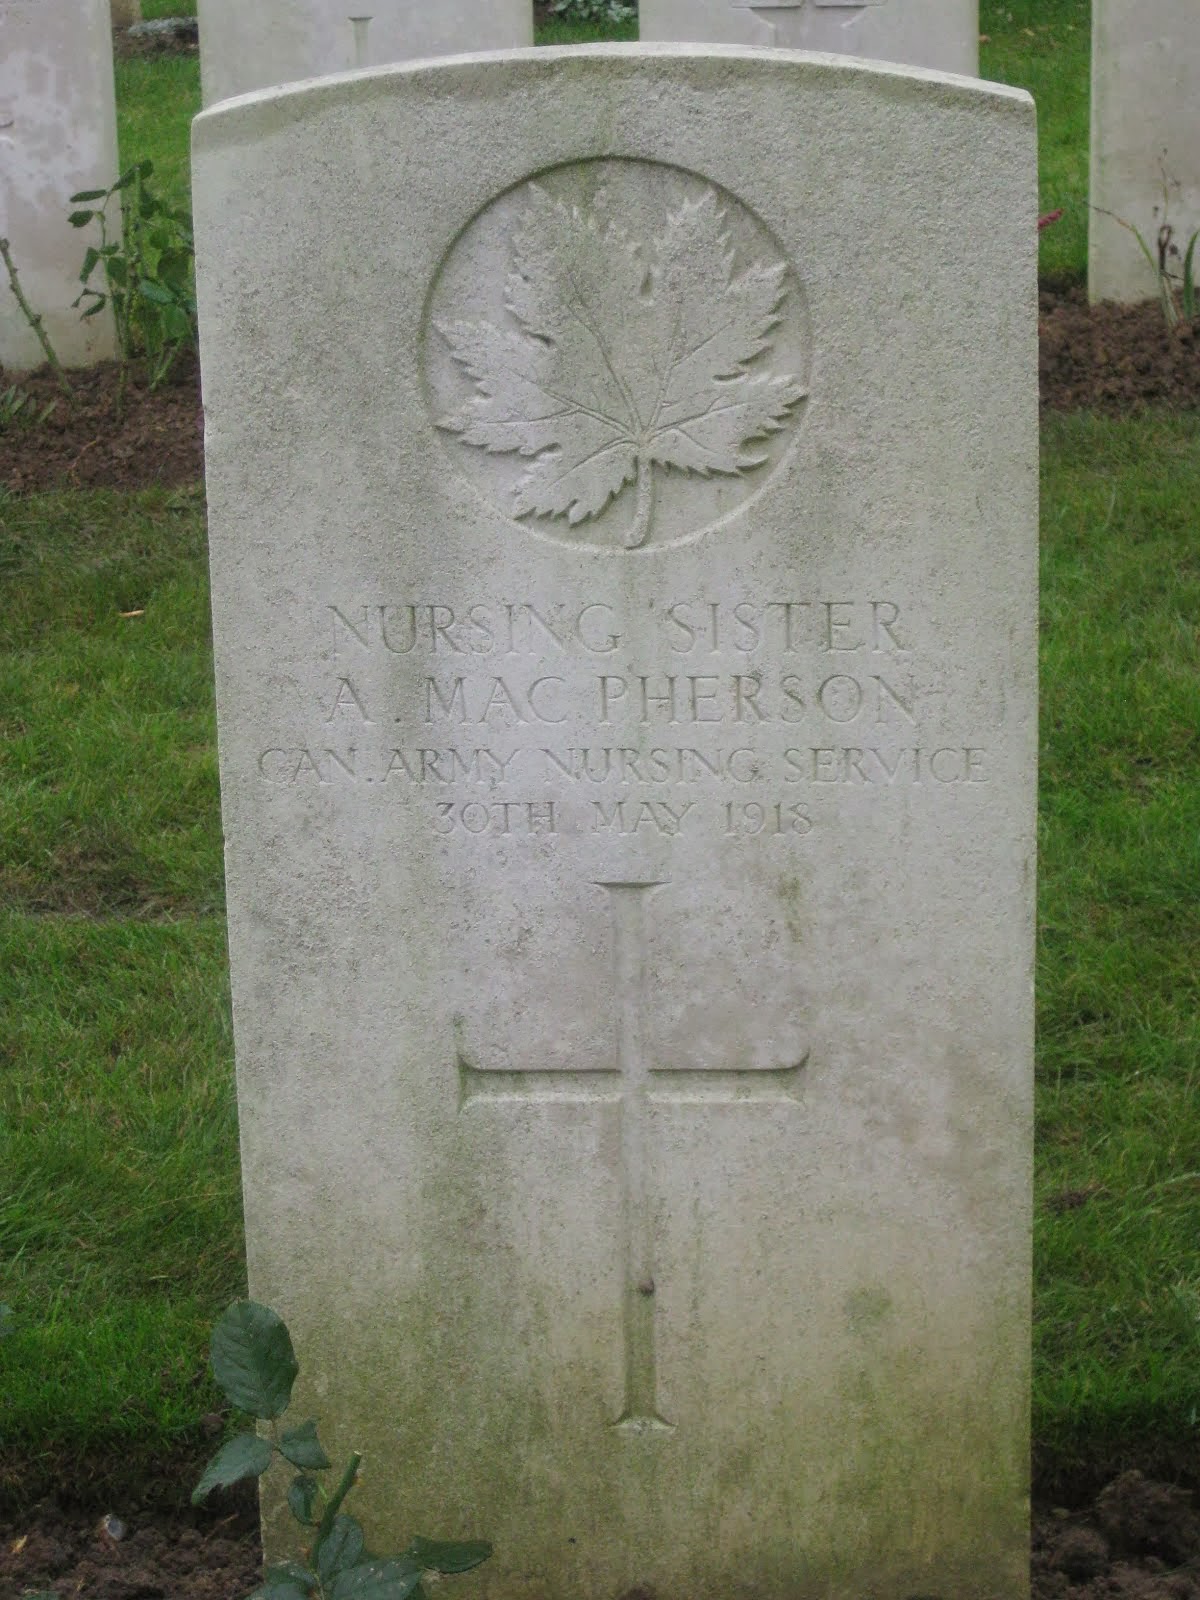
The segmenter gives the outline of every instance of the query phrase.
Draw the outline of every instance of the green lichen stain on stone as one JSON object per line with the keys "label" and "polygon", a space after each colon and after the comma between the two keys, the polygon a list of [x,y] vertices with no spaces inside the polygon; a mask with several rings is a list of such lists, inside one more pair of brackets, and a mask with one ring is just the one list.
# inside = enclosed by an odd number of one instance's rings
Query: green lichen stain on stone
{"label": "green lichen stain on stone", "polygon": [[784,924],[791,938],[798,946],[805,942],[807,930],[804,914],[804,903],[802,886],[799,878],[790,876],[779,879],[778,898],[783,911]]}
{"label": "green lichen stain on stone", "polygon": [[866,1286],[852,1292],[846,1299],[844,1306],[848,1328],[851,1333],[862,1335],[878,1329],[892,1308],[892,1299],[887,1290],[879,1286]]}
{"label": "green lichen stain on stone", "polygon": [[[1013,1430],[1012,1384],[1021,1384],[1017,1374],[973,1395],[953,1380],[946,1382],[915,1343],[908,1348],[888,1343],[884,1337],[876,1355],[859,1341],[848,1345],[840,1393],[845,1408],[847,1441],[854,1441],[849,1456],[831,1477],[827,1493],[843,1514],[838,1571],[857,1591],[902,1597],[940,1594],[960,1600],[1027,1593],[1027,1448],[1023,1429]],[[891,1321],[889,1299],[877,1290],[866,1289],[849,1296],[845,1308],[853,1332],[874,1333]],[[1001,1348],[999,1362],[990,1377],[1004,1370]],[[996,1328],[998,1345],[1005,1330]]]}

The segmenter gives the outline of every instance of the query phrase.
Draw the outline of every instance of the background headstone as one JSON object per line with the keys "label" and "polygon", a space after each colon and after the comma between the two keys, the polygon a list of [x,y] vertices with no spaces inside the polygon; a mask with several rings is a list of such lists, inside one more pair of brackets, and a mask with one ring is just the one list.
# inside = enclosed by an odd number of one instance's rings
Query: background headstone
{"label": "background headstone", "polygon": [[1155,255],[1160,226],[1170,224],[1181,250],[1200,224],[1200,9],[1195,0],[1093,0],[1093,24],[1089,249],[1089,299],[1135,302],[1157,294],[1157,279],[1133,235],[1115,219],[1120,218],[1137,228]]}
{"label": "background headstone", "polygon": [[199,0],[202,85],[205,105],[249,91],[360,67],[371,67],[422,57],[532,45],[532,0],[362,0],[253,0]]}
{"label": "background headstone", "polygon": [[639,38],[654,42],[687,41],[765,46],[838,53],[968,75],[978,74],[978,0],[767,0],[755,5],[743,0],[639,0]]}
{"label": "background headstone", "polygon": [[[297,1415],[319,1414],[330,1445],[367,1453],[362,1510],[379,1549],[414,1530],[493,1538],[498,1551],[471,1589],[495,1597],[800,1593],[1017,1598],[1026,1594],[1037,506],[1035,140],[1032,102],[1022,92],[794,55],[627,47],[432,64],[266,96],[196,122],[195,181],[222,780],[250,1290],[292,1325],[304,1371]],[[286,1548],[281,1479],[268,1488],[268,1546]]]}
{"label": "background headstone", "polygon": [[[118,175],[112,46],[108,0],[0,0],[0,237],[8,237],[23,290],[34,310],[40,312],[52,343],[63,365],[81,367],[115,354],[114,329],[108,312],[83,321],[71,304],[81,290],[78,275],[87,245],[99,241],[92,228],[77,231],[68,224],[70,194],[83,190],[108,188]],[[0,364],[16,372],[41,365],[43,352],[18,307],[0,268]]]}

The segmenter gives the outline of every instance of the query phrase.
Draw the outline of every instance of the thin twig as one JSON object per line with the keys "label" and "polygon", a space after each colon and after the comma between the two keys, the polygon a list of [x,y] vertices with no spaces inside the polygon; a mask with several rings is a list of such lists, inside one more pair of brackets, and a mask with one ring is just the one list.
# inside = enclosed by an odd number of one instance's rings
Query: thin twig
{"label": "thin twig", "polygon": [[0,238],[0,255],[7,271],[10,287],[26,320],[36,336],[48,362],[60,386],[69,397],[74,398],[74,391],[63,370],[44,327],[42,315],[33,311],[20,286],[16,267],[12,259],[8,238]]}

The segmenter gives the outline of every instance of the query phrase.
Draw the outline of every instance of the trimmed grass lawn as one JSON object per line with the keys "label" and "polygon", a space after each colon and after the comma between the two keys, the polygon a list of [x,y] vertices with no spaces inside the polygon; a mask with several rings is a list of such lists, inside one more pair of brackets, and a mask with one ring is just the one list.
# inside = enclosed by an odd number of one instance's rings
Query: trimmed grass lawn
{"label": "trimmed grass lawn", "polygon": [[[0,1505],[26,1503],[53,1489],[119,1504],[170,1456],[204,1455],[203,1418],[219,1401],[203,1370],[209,1323],[243,1282],[202,499],[199,491],[0,496],[0,943],[0,1299],[12,1306],[11,1336],[0,1342]],[[1132,1461],[1163,1472],[1194,1463],[1200,1410],[1200,678],[1199,416],[1154,414],[1123,420],[1052,416],[1043,429],[1043,685],[1039,985],[1035,1430],[1041,1482],[1063,1493]],[[1084,0],[984,0],[984,70],[1035,89],[1041,110],[1043,206],[1068,212],[1042,239],[1044,270],[1079,276],[1086,234],[1087,6]],[[125,62],[119,72],[123,160],[151,156],[167,192],[186,198],[187,119],[199,103],[195,61]]]}

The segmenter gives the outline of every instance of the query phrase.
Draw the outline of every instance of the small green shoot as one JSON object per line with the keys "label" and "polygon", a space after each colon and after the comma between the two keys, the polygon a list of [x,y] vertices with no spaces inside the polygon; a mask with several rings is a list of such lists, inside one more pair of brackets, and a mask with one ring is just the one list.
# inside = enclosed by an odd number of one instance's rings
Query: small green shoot
{"label": "small green shoot", "polygon": [[1200,229],[1194,231],[1181,252],[1169,214],[1171,191],[1179,188],[1178,182],[1169,176],[1163,153],[1162,171],[1161,205],[1154,210],[1161,218],[1152,248],[1146,236],[1130,221],[1101,207],[1093,207],[1098,213],[1109,217],[1133,236],[1155,279],[1161,308],[1168,328],[1175,328],[1181,321],[1191,321],[1197,316],[1198,302],[1195,262],[1197,242],[1200,238]]}
{"label": "small green shoot", "polygon": [[269,1437],[245,1431],[228,1440],[211,1460],[193,1494],[193,1504],[203,1501],[211,1490],[262,1475],[277,1457],[298,1469],[287,1494],[288,1508],[301,1527],[312,1532],[300,1563],[290,1562],[272,1566],[249,1600],[410,1600],[423,1600],[422,1579],[428,1573],[448,1574],[464,1573],[489,1558],[493,1547],[482,1541],[453,1543],[414,1538],[401,1556],[382,1558],[367,1553],[363,1527],[341,1507],[357,1481],[361,1455],[354,1451],[331,1493],[317,1477],[333,1465],[318,1439],[315,1420],[281,1431],[277,1422],[290,1403],[292,1388],[299,1371],[288,1329],[275,1312],[252,1301],[239,1301],[230,1306],[214,1328],[211,1351],[212,1374],[234,1406],[269,1424]]}
{"label": "small green shoot", "polygon": [[57,402],[52,399],[38,410],[33,396],[17,385],[12,385],[0,392],[0,436],[19,428],[36,427],[43,425],[54,412]]}

